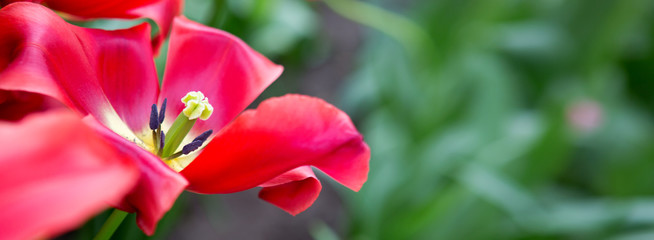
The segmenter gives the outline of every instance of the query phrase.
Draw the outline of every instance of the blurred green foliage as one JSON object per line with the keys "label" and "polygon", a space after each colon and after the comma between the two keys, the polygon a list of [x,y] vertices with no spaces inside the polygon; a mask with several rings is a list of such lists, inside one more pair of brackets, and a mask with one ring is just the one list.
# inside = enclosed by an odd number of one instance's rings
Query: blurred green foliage
{"label": "blurred green foliage", "polygon": [[[654,239],[654,138],[652,125],[654,61],[654,2],[645,0],[528,1],[508,0],[482,0],[384,1],[325,0],[338,12],[369,27],[356,71],[352,74],[341,105],[355,117],[373,152],[369,179],[361,193],[347,194],[353,220],[348,239]],[[379,25],[379,14],[367,16],[352,14],[357,7],[360,12],[394,14],[396,19],[385,17],[388,22]],[[426,32],[427,40],[422,39],[422,32]]]}
{"label": "blurred green foliage", "polygon": [[[231,32],[286,67],[286,73],[262,97],[298,91],[299,73],[327,57],[329,47],[318,31],[322,20],[317,9],[326,7],[365,27],[356,62],[336,104],[351,115],[372,149],[371,169],[368,182],[358,194],[342,190],[348,209],[347,229],[341,237],[347,239],[654,239],[654,19],[654,2],[650,0],[390,0],[324,0],[320,2],[297,0],[187,0],[184,13],[190,19]],[[164,238],[184,209],[188,195],[183,195],[161,224],[155,238]],[[315,239],[336,239],[339,233],[319,221],[310,230]],[[116,236],[132,239],[144,237],[128,219]],[[102,215],[86,225],[80,236],[90,236],[102,221]],[[165,45],[157,62],[161,74],[165,63]]]}

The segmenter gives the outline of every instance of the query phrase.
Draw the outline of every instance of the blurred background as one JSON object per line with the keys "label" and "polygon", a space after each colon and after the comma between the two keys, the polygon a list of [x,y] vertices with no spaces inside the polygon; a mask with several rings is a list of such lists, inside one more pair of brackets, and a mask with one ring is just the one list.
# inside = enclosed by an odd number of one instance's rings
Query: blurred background
{"label": "blurred background", "polygon": [[[285,73],[253,105],[269,97],[292,93],[301,93],[324,98],[350,115],[372,149],[371,168],[368,181],[359,193],[353,193],[322,174],[323,191],[314,205],[305,212],[293,217],[257,198],[258,189],[230,195],[202,195],[184,193],[159,225],[153,239],[508,239],[654,239],[654,0],[389,0],[185,0],[185,15],[192,20],[231,32],[274,61],[285,66]],[[89,240],[107,217],[106,213],[86,223],[83,229],[64,236]],[[115,239],[146,239],[130,217],[119,229]],[[165,46],[157,65],[163,70]]]}

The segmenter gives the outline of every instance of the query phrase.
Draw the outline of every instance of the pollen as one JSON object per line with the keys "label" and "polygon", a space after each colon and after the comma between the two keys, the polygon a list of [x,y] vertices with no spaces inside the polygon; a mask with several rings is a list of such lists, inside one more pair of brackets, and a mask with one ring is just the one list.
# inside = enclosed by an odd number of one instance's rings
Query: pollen
{"label": "pollen", "polygon": [[214,110],[207,97],[203,96],[205,95],[199,91],[193,91],[186,94],[181,100],[185,105],[185,107],[182,112],[185,116],[189,118],[189,120],[193,120],[199,118],[202,120],[207,120],[211,115]]}

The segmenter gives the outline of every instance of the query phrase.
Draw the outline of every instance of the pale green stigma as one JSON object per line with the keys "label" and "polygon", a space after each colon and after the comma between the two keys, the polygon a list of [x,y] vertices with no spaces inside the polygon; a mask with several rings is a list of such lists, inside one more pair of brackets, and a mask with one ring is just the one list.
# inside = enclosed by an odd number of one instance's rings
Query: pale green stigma
{"label": "pale green stigma", "polygon": [[207,120],[211,115],[214,109],[205,96],[199,91],[193,91],[186,94],[181,100],[185,105],[185,107],[182,112],[189,120],[193,120],[199,118],[202,120]]}

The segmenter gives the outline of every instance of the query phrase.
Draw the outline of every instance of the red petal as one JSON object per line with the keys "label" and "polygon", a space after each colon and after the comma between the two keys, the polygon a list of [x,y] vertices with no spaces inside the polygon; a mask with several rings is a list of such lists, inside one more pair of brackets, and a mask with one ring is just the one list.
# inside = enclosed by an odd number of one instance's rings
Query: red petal
{"label": "red petal", "polygon": [[182,14],[183,4],[183,0],[163,0],[129,11],[140,17],[144,17],[152,19],[157,24],[159,28],[159,32],[153,37],[152,42],[152,46],[155,52],[159,53],[159,49],[165,38],[168,34],[171,28],[174,18]]}
{"label": "red petal", "polygon": [[56,100],[40,94],[25,92],[8,91],[0,90],[0,120],[13,121],[17,121],[32,113],[61,108],[65,108],[65,106]]}
{"label": "red petal", "polygon": [[75,114],[58,110],[45,113],[33,114],[18,123],[0,122],[0,164],[5,170],[0,176],[0,239],[26,239],[47,238],[80,225],[91,216],[108,207],[108,203],[121,199],[132,187],[138,176],[138,171],[135,165],[116,152],[112,146],[106,143],[90,129],[86,128]]}
{"label": "red petal", "polygon": [[201,25],[181,17],[175,19],[171,33],[167,64],[159,102],[163,102],[163,98],[168,98],[169,111],[166,118],[170,124],[182,110],[184,106],[180,99],[191,91],[202,91],[214,108],[212,116],[206,121],[198,121],[193,130],[196,134],[209,129],[219,130],[229,122],[252,102],[258,95],[280,75],[283,69],[252,49],[241,40],[226,32]]}
{"label": "red petal", "polygon": [[86,28],[93,38],[93,43],[97,43],[91,54],[97,57],[97,69],[99,76],[99,80],[104,92],[115,110],[124,122],[135,132],[139,132],[150,129],[146,126],[149,121],[149,112],[152,104],[156,102],[159,91],[159,84],[153,60],[152,50],[147,47],[149,43],[149,27],[143,24],[131,29],[111,32]]}
{"label": "red petal", "polygon": [[322,187],[319,181],[315,176],[311,168],[312,167],[304,166],[292,170],[277,177],[259,186],[264,187],[259,193],[259,198],[263,199],[280,208],[286,211],[291,215],[295,215],[305,210],[312,205],[314,201],[318,198],[320,191]]}
{"label": "red petal", "polygon": [[146,234],[151,235],[154,233],[157,223],[172,206],[177,198],[189,183],[179,174],[171,169],[156,156],[102,126],[94,119],[89,117],[84,120],[104,137],[107,142],[119,146],[122,154],[136,163],[140,170],[141,174],[137,184],[122,202],[118,203],[118,208],[125,211],[137,213],[137,224]]}
{"label": "red petal", "polygon": [[51,96],[84,113],[90,113],[116,131],[121,126],[120,116],[136,133],[147,126],[149,108],[156,98],[158,85],[151,52],[149,46],[149,28],[146,23],[131,29],[110,32],[100,30],[80,28],[67,23],[51,11],[40,5],[29,3],[15,3],[0,9],[0,88],[8,90],[19,90],[39,93]]}
{"label": "red petal", "polygon": [[0,7],[3,7],[11,3],[18,2],[30,2],[37,3],[41,3],[45,0],[0,0]]}
{"label": "red petal", "polygon": [[369,149],[347,115],[333,106],[319,99],[300,95],[287,95],[287,96],[266,100],[255,110],[247,110],[218,134],[195,160],[181,172],[190,182],[189,190],[201,193],[229,193],[245,190],[259,185],[298,167],[312,165],[321,170],[352,190],[358,191],[367,178],[369,157]]}
{"label": "red petal", "polygon": [[[28,2],[42,2],[52,9],[69,14],[79,19],[108,18],[121,18],[125,19],[150,18],[158,25],[159,31],[153,39],[152,45],[156,52],[163,41],[163,39],[168,33],[174,17],[180,15],[182,11],[183,0],[114,0],[110,1],[104,0],[31,0]],[[12,2],[16,2],[19,0],[5,0],[0,2],[0,6],[8,4]]]}
{"label": "red petal", "polygon": [[130,13],[130,12],[141,7],[162,2],[165,2],[162,0],[114,0],[110,1],[92,0],[44,0],[40,2],[44,2],[49,8],[79,17],[84,18],[136,18],[140,16]]}

